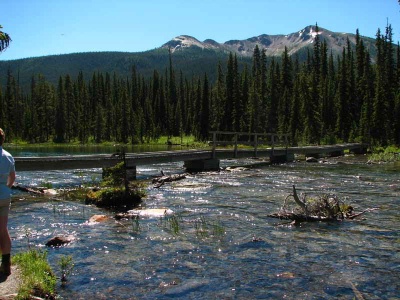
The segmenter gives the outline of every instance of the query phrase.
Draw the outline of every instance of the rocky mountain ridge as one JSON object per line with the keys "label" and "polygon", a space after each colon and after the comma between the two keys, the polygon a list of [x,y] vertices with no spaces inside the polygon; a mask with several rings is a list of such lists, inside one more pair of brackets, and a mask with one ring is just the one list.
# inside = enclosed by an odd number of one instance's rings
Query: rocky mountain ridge
{"label": "rocky mountain ridge", "polygon": [[[262,49],[265,49],[267,56],[280,56],[284,51],[286,46],[290,56],[303,49],[312,45],[317,35],[319,35],[321,41],[323,40],[327,42],[328,49],[332,49],[333,53],[339,53],[347,44],[347,37],[351,45],[355,45],[356,41],[356,34],[333,32],[323,28],[319,27],[317,32],[316,26],[310,25],[297,32],[285,35],[272,35],[264,34],[243,40],[231,40],[223,43],[219,43],[211,39],[207,39],[202,42],[191,36],[187,35],[181,35],[174,38],[160,47],[170,49],[173,54],[176,51],[183,51],[188,48],[195,47],[212,50],[236,53],[241,56],[251,57],[256,44]],[[366,37],[362,37],[362,38],[368,50],[374,48],[374,39]]]}

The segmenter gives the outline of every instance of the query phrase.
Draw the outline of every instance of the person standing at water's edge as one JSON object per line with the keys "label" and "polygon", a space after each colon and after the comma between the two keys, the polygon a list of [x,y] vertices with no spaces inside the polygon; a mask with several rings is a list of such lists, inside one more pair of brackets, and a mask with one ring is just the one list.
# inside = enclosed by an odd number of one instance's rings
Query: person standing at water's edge
{"label": "person standing at water's edge", "polygon": [[11,240],[9,234],[7,225],[8,221],[8,216],[10,208],[11,200],[11,188],[14,184],[16,175],[15,170],[15,163],[13,158],[11,154],[3,149],[3,144],[5,139],[5,135],[4,131],[0,127],[0,150],[1,154],[0,161],[0,250],[2,255],[2,259],[0,269],[0,275],[5,275],[7,276],[11,274],[11,261],[10,257],[11,249]]}

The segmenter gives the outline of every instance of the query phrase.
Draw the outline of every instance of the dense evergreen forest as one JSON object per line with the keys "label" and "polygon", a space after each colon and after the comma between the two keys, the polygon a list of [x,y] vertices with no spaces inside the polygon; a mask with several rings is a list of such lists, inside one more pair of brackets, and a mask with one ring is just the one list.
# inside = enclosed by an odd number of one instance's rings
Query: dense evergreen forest
{"label": "dense evergreen forest", "polygon": [[306,61],[300,63],[297,56],[290,57],[286,48],[281,58],[267,58],[264,51],[258,47],[254,49],[252,63],[239,68],[236,55],[230,54],[228,60],[215,66],[217,73],[216,79],[211,83],[208,75],[187,77],[173,67],[173,55],[170,54],[169,65],[162,72],[155,70],[152,75],[146,77],[137,73],[135,65],[131,66],[130,76],[96,72],[88,79],[81,72],[74,77],[69,74],[60,76],[56,87],[40,74],[31,77],[30,92],[23,93],[18,81],[18,75],[8,72],[6,86],[0,86],[0,125],[7,132],[8,142],[26,141],[36,143],[53,141],[59,143],[78,141],[82,143],[111,141],[122,143],[148,143],[162,136],[194,135],[201,142],[209,139],[209,131],[218,130],[262,133],[266,132],[289,133],[293,144],[313,144],[360,141],[377,145],[400,144],[400,47],[392,44],[392,29],[389,24],[383,34],[379,29],[376,35],[377,62],[373,64],[357,30],[355,48],[348,42],[341,55],[334,57],[324,41],[316,35],[312,50],[308,51]]}

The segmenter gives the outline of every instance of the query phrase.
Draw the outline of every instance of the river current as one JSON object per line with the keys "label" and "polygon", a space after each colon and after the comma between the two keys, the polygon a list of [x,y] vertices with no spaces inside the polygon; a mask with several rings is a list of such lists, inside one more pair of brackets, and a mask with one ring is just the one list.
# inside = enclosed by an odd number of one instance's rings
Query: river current
{"label": "river current", "polygon": [[[137,220],[115,220],[113,212],[84,204],[82,199],[67,202],[62,195],[63,189],[75,188],[81,185],[94,185],[101,179],[101,169],[40,172],[18,172],[17,183],[31,186],[50,185],[61,193],[54,197],[37,197],[14,191],[9,223],[14,253],[26,250],[28,246],[48,251],[48,259],[55,273],[60,276],[59,259],[65,255],[71,255],[75,266],[66,285],[57,289],[61,299],[325,299],[400,299],[400,212],[400,164],[367,164],[366,156],[347,156],[329,159],[324,163],[307,163],[303,161],[279,165],[260,165],[238,171],[226,171],[188,175],[185,179],[154,188],[150,181],[146,189],[147,195],[142,204],[143,208],[168,208],[175,213],[167,217],[141,217]],[[280,209],[293,184],[300,192],[310,196],[326,193],[333,193],[360,212],[368,208],[379,208],[351,221],[328,223],[306,223],[296,226],[268,216]],[[184,173],[182,163],[138,166],[138,179],[146,180],[161,173]],[[59,249],[48,248],[43,245],[55,235],[74,235],[75,241]],[[101,223],[89,225],[87,219],[96,214],[107,214],[111,219]],[[223,167],[235,164],[245,164],[258,162],[247,160],[221,162]]]}

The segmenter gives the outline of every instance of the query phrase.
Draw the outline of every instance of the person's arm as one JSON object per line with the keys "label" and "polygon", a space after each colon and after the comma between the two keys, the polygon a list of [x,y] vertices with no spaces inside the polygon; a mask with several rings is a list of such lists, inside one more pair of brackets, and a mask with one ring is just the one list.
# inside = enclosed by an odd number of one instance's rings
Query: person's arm
{"label": "person's arm", "polygon": [[7,186],[10,188],[12,187],[14,183],[16,178],[16,174],[14,170],[13,172],[10,172],[8,178],[7,182]]}

